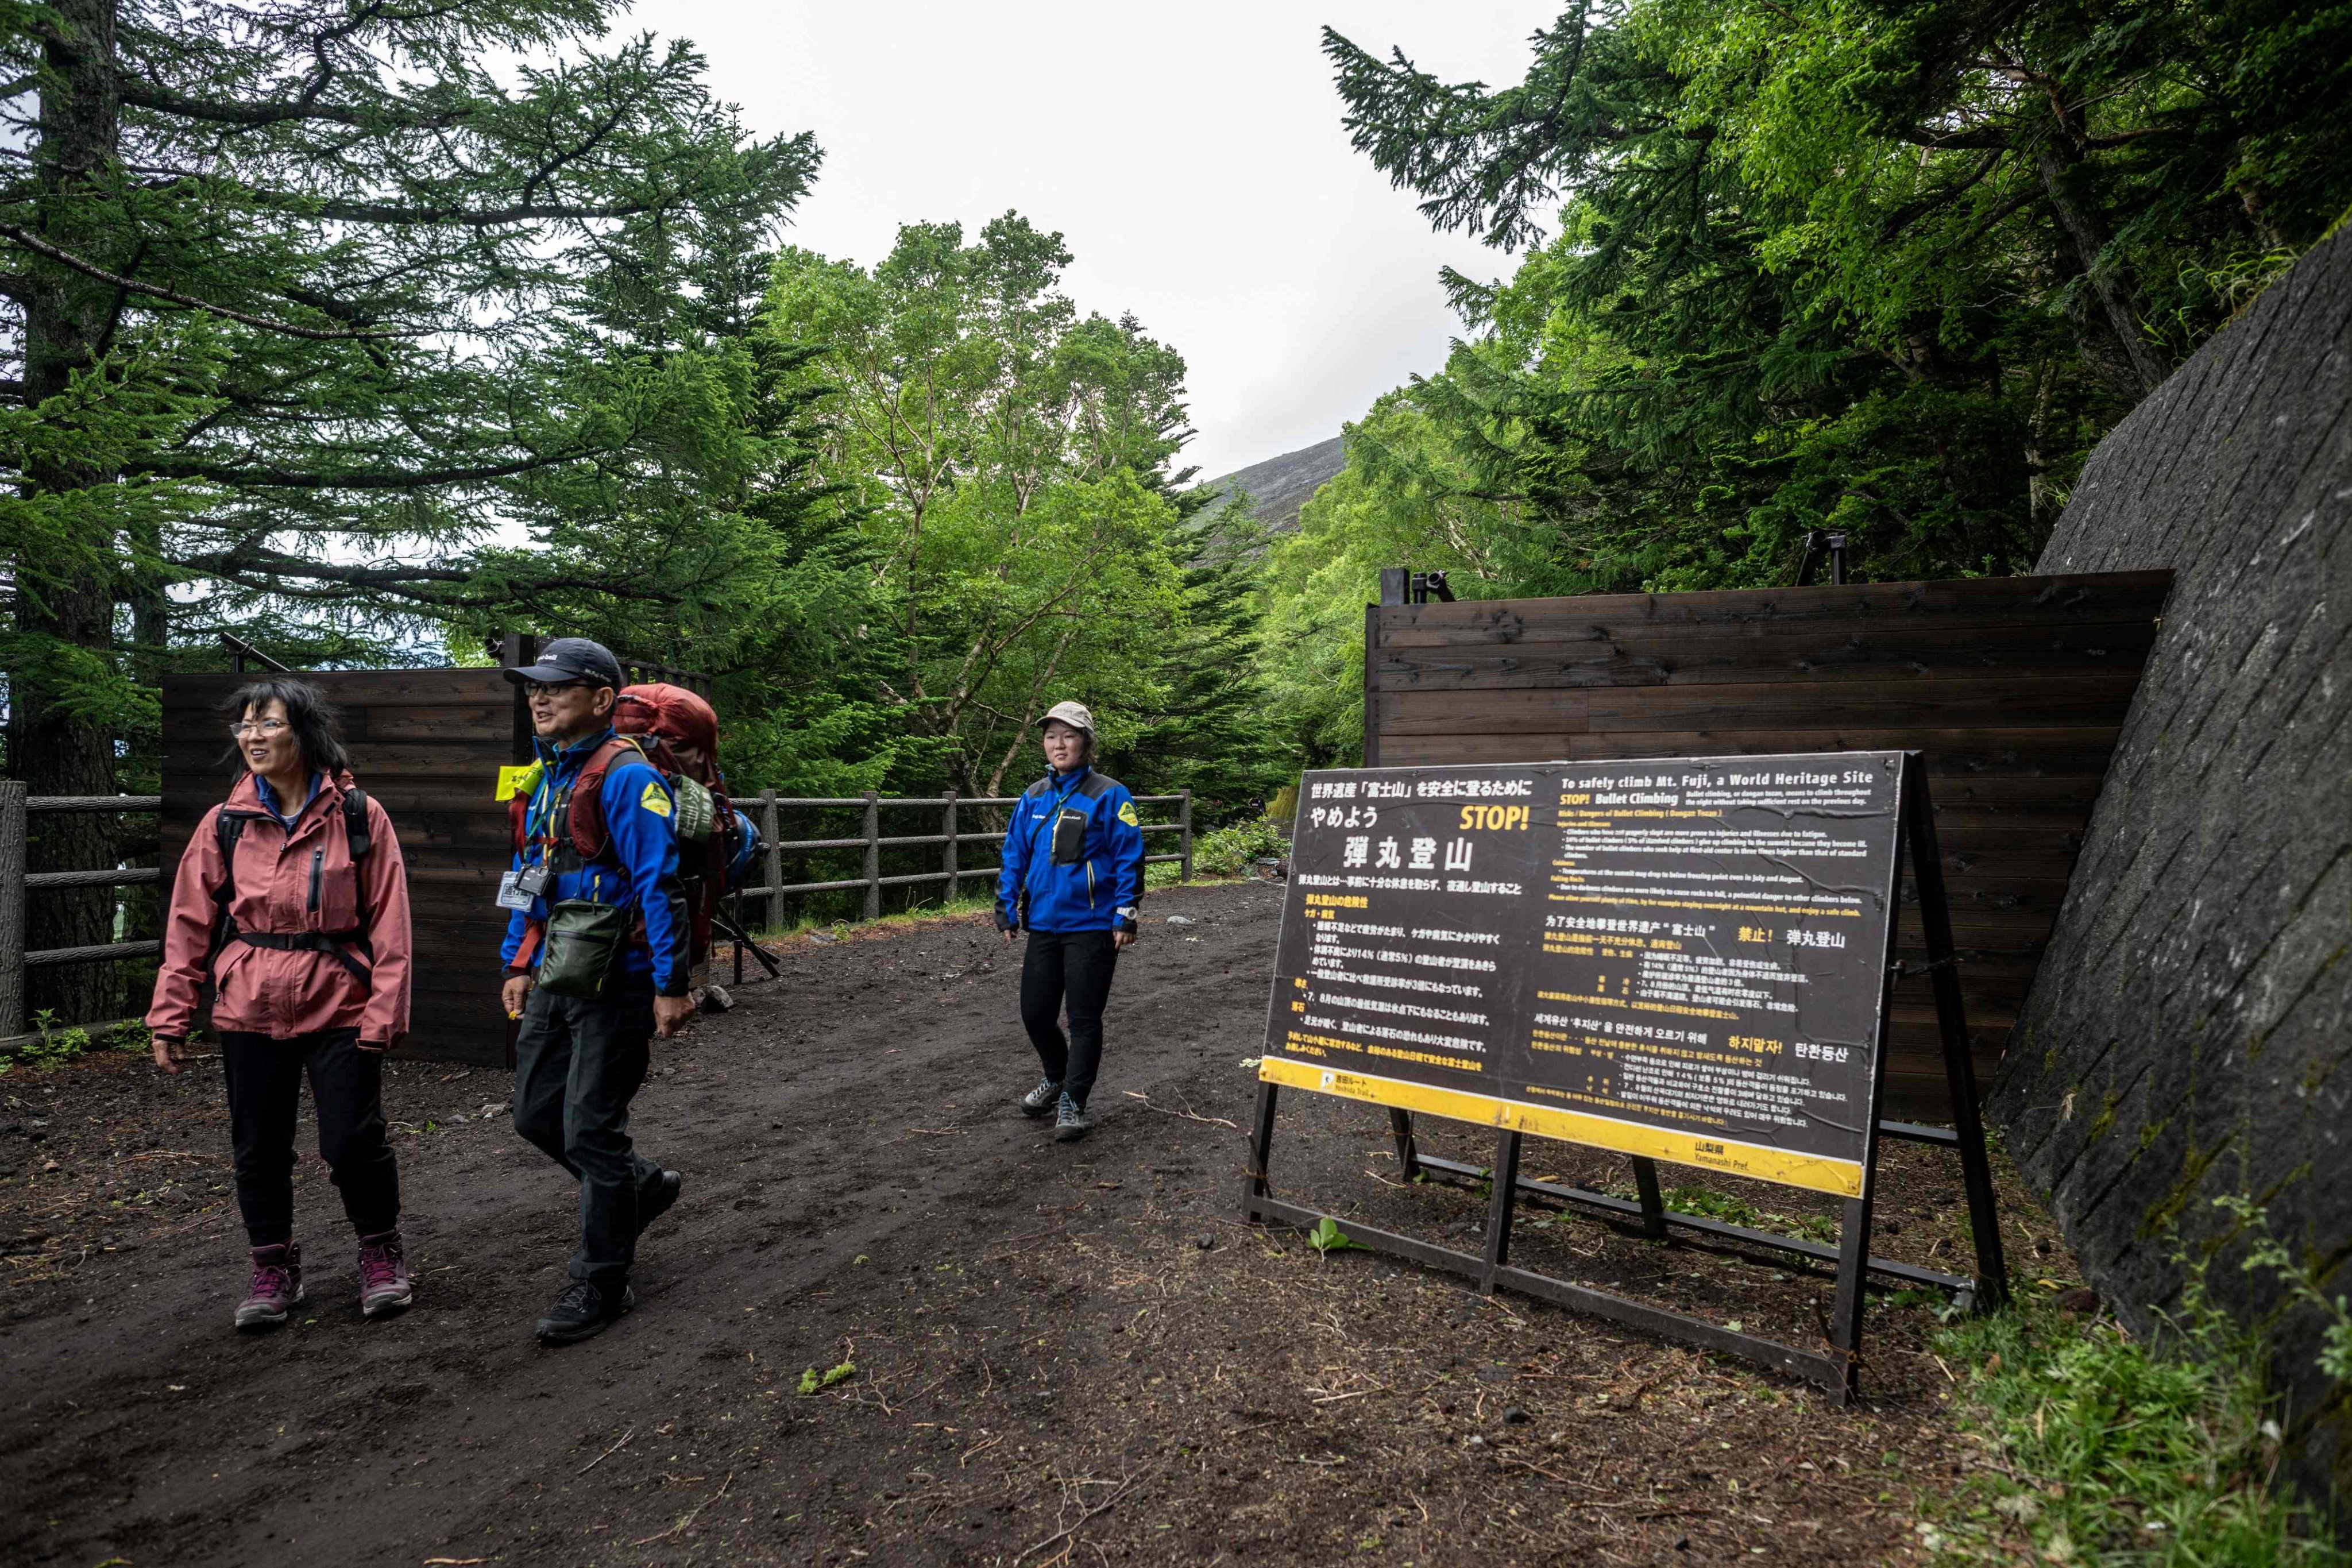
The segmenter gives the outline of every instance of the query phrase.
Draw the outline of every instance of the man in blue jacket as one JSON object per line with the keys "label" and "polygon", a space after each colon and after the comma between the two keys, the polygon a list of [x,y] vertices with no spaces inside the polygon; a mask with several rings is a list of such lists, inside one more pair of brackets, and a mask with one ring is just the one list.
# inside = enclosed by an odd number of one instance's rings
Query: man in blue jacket
{"label": "man in blue jacket", "polygon": [[[1073,700],[1054,706],[1041,726],[1048,774],[1024,792],[1011,818],[1003,853],[995,916],[1008,945],[1016,928],[1029,931],[1019,994],[1023,1021],[1044,1066],[1045,1078],[1019,1101],[1025,1115],[1056,1114],[1056,1140],[1076,1142],[1090,1130],[1085,1109],[1100,1065],[1103,1018],[1118,952],[1136,940],[1145,857],[1144,839],[1131,795],[1120,783],[1092,770],[1096,730],[1089,710]],[[1058,1023],[1066,1001],[1069,1026],[1066,1040]]]}
{"label": "man in blue jacket", "polygon": [[597,1334],[634,1304],[627,1282],[638,1235],[677,1199],[683,1179],[635,1152],[628,1132],[629,1103],[647,1075],[652,1035],[675,1036],[689,1017],[690,925],[679,877],[673,792],[666,780],[610,723],[623,674],[613,653],[587,638],[554,638],[533,664],[506,673],[527,686],[539,759],[518,793],[514,857],[498,901],[511,911],[503,950],[507,1014],[519,1019],[512,1119],[518,1131],[579,1179],[581,1240],[565,1286],[534,1331],[542,1344],[563,1345]]}

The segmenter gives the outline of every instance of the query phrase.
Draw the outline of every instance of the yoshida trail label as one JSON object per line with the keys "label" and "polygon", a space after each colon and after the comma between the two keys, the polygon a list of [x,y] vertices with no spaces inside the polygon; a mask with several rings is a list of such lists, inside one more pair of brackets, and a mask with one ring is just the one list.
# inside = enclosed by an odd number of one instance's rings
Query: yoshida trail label
{"label": "yoshida trail label", "polygon": [[1895,890],[1899,752],[1311,772],[1303,779],[1262,1077],[1276,1082],[1853,1196],[1862,1191]]}

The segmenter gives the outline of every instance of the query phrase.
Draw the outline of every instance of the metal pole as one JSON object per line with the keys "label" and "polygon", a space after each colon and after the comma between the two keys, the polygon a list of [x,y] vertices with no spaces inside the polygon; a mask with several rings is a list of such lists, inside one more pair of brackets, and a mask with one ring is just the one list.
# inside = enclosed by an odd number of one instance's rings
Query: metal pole
{"label": "metal pole", "polygon": [[945,902],[951,906],[960,894],[958,826],[958,792],[951,787],[946,791],[943,821],[944,846],[942,868],[947,878],[945,884]]}
{"label": "metal pole", "polygon": [[21,781],[0,781],[0,1037],[13,1037],[22,1031],[25,987],[26,827],[27,784]]}
{"label": "metal pole", "polygon": [[1180,882],[1188,882],[1192,875],[1193,849],[1192,821],[1192,791],[1188,787],[1181,791],[1179,810],[1181,863],[1179,874]]}
{"label": "metal pole", "polygon": [[775,790],[769,788],[761,791],[760,827],[766,847],[764,852],[767,886],[770,889],[767,899],[767,924],[770,931],[782,931],[783,924],[784,901],[782,851],[776,847],[780,840]]}
{"label": "metal pole", "polygon": [[863,874],[866,884],[863,918],[869,921],[877,919],[881,912],[879,822],[878,794],[871,789],[864,792],[864,819],[863,833],[865,840]]}

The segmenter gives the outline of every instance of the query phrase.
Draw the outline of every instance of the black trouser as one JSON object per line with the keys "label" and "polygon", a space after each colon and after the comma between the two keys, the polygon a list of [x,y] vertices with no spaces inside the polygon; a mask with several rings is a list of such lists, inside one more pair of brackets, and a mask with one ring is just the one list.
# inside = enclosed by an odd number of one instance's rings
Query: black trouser
{"label": "black trouser", "polygon": [[628,1131],[630,1101],[646,1076],[654,1022],[651,987],[641,981],[593,1002],[532,989],[517,1035],[513,1119],[518,1132],[562,1165],[580,1182],[581,1243],[569,1266],[572,1279],[616,1287],[625,1282],[633,1261],[640,1202],[651,1198],[661,1179],[661,1167],[635,1152]]}
{"label": "black trouser", "polygon": [[[1049,1079],[1059,1081],[1071,1099],[1084,1108],[1097,1075],[1102,1049],[1102,1017],[1111,986],[1117,956],[1113,935],[1109,931],[1032,931],[1028,934],[1021,981],[1020,1002],[1023,1021]],[[1058,1026],[1058,1016],[1066,1002],[1068,1023],[1067,1040]]]}
{"label": "black trouser", "polygon": [[357,1029],[342,1027],[283,1040],[252,1032],[222,1032],[222,1052],[230,1109],[236,1194],[251,1247],[285,1244],[292,1237],[294,1138],[301,1080],[307,1068],[317,1112],[320,1150],[353,1227],[362,1237],[395,1228],[400,1210],[396,1162],[388,1143],[381,1095],[382,1053],[359,1050]]}

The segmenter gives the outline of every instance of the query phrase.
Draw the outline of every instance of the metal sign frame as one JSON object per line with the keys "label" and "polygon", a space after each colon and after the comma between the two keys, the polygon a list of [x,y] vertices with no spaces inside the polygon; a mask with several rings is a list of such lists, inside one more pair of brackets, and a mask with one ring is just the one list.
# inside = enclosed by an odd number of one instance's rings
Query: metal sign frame
{"label": "metal sign frame", "polygon": [[[1905,752],[1897,781],[1895,887],[1908,858],[1918,897],[1955,1125],[1948,1129],[1880,1120],[1878,1100],[1885,1079],[1894,982],[1906,975],[1894,958],[1899,920],[1889,911],[1860,1196],[1843,1199],[1839,1244],[1830,1246],[1665,1210],[1653,1159],[1632,1158],[1639,1201],[1519,1174],[1523,1131],[1498,1130],[1491,1168],[1419,1154],[1410,1110],[1390,1108],[1391,1129],[1405,1179],[1423,1173],[1474,1183],[1491,1179],[1492,1193],[1483,1250],[1475,1255],[1369,1226],[1274,1196],[1268,1172],[1280,1084],[1261,1078],[1251,1128],[1241,1217],[1312,1228],[1329,1216],[1360,1246],[1470,1277],[1484,1294],[1504,1288],[1708,1350],[1731,1354],[1822,1386],[1840,1405],[1857,1394],[1866,1286],[1871,1276],[1951,1291],[1963,1307],[1987,1310],[2007,1300],[2008,1285],[1954,952],[1945,887],[1921,753]],[[1823,1349],[1787,1344],[1514,1265],[1509,1261],[1513,1220],[1523,1193],[1595,1211],[1607,1223],[1633,1223],[1645,1237],[1665,1240],[1685,1232],[1703,1246],[1765,1248],[1836,1266],[1836,1289]],[[1870,1256],[1877,1152],[1884,1137],[1949,1147],[1959,1155],[1977,1270],[1969,1278]]]}

